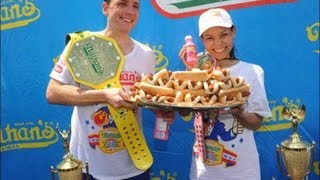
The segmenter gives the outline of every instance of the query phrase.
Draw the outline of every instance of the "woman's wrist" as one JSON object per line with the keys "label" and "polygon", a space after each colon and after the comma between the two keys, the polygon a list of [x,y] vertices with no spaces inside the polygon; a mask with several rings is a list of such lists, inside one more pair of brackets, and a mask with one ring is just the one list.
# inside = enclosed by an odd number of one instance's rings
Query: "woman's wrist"
{"label": "woman's wrist", "polygon": [[245,112],[243,111],[238,111],[233,114],[235,117],[237,119],[241,121],[246,118],[243,117],[245,116]]}

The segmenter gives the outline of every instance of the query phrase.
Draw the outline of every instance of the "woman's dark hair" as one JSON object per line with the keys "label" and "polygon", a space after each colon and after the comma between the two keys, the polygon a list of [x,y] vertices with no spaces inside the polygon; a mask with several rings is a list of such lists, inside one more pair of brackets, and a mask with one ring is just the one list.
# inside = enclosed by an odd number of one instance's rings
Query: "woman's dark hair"
{"label": "woman's dark hair", "polygon": [[[238,60],[237,59],[235,55],[235,47],[233,44],[233,48],[231,50],[229,56],[230,54],[230,59]],[[233,24],[232,27],[230,28],[233,32],[235,30],[235,26]]]}

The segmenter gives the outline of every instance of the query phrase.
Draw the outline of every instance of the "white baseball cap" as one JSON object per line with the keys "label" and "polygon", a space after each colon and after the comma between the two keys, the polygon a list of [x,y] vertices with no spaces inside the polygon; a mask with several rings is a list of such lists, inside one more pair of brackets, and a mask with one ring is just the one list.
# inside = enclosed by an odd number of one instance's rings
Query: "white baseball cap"
{"label": "white baseball cap", "polygon": [[227,11],[221,8],[213,8],[215,9],[210,9],[201,14],[199,18],[199,24],[198,22],[199,28],[199,36],[200,36],[208,29],[212,27],[217,27],[217,26],[221,27],[225,27],[229,28],[232,27],[233,23],[231,17]]}

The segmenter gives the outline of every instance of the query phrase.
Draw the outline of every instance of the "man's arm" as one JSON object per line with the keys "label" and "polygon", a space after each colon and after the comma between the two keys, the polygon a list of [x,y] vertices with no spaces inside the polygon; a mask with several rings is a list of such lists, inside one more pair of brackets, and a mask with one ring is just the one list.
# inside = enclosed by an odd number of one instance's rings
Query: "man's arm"
{"label": "man's arm", "polygon": [[80,88],[75,86],[64,84],[56,80],[52,79],[49,82],[46,93],[46,98],[48,102],[52,104],[56,104],[76,106],[83,106],[96,104],[103,103],[107,103],[111,105],[116,108],[123,107],[133,109],[134,106],[124,100],[130,100],[129,96],[123,90],[118,88],[114,88],[99,90],[94,90],[90,89],[88,90]]}

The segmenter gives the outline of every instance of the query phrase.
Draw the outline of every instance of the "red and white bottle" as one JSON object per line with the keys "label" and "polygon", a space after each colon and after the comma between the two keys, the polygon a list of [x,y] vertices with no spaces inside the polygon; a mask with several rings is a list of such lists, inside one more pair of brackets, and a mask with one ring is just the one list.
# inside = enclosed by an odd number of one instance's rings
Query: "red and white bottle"
{"label": "red and white bottle", "polygon": [[185,36],[185,40],[186,54],[186,61],[189,65],[194,66],[196,65],[198,60],[196,48],[195,44],[194,44],[191,36],[190,35],[186,35],[188,36]]}
{"label": "red and white bottle", "polygon": [[161,140],[168,140],[169,134],[169,127],[168,123],[163,120],[163,118],[161,118],[156,112],[156,116],[154,128],[154,138]]}

